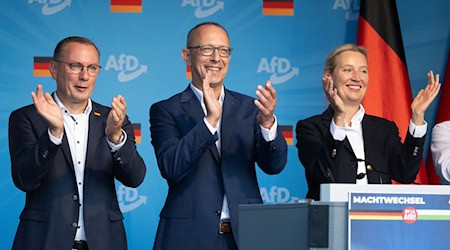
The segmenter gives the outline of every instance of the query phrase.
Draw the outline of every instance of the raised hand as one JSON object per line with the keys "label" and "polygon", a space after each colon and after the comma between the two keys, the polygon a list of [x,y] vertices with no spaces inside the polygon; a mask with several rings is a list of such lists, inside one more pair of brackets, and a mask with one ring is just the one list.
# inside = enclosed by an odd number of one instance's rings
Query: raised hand
{"label": "raised hand", "polygon": [[266,81],[265,87],[258,85],[256,92],[256,94],[259,99],[254,101],[254,104],[258,107],[259,111],[257,117],[259,124],[263,127],[269,129],[271,128],[275,121],[274,112],[276,104],[277,98],[277,94],[270,81]]}
{"label": "raised hand", "polygon": [[425,89],[421,89],[416,96],[413,101],[411,105],[412,115],[412,122],[416,125],[424,125],[424,114],[429,106],[433,101],[439,92],[441,85],[439,82],[439,74],[434,75],[432,71],[427,72],[428,83]]}
{"label": "raised hand", "polygon": [[105,130],[105,133],[109,140],[114,143],[118,143],[122,134],[122,125],[125,119],[126,113],[126,107],[127,105],[124,97],[120,95],[118,95],[112,99],[112,103],[111,106],[112,108],[108,115],[107,122]]}
{"label": "raised hand", "polygon": [[202,86],[203,92],[203,97],[207,113],[206,118],[206,119],[212,126],[216,127],[218,122],[219,121],[222,114],[222,107],[221,107],[217,97],[213,88],[212,89],[210,85],[211,77],[211,72],[207,71],[203,80]]}
{"label": "raised hand", "polygon": [[340,126],[344,126],[345,115],[345,108],[344,103],[340,96],[338,95],[337,90],[334,86],[334,83],[330,74],[324,74],[322,80],[322,86],[327,98],[331,105],[334,111],[334,121],[336,125]]}
{"label": "raised hand", "polygon": [[61,138],[64,128],[64,122],[62,113],[60,108],[53,99],[49,93],[44,93],[42,84],[38,84],[36,91],[31,93],[34,105],[36,109],[38,114],[46,121],[49,127],[50,133],[57,138]]}

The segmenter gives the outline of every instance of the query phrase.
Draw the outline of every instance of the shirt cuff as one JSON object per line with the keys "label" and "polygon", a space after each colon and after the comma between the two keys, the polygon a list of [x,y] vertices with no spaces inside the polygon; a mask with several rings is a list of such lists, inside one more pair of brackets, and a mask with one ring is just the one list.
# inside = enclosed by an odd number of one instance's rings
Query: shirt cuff
{"label": "shirt cuff", "polygon": [[426,134],[427,130],[427,123],[425,120],[424,123],[426,124],[422,125],[415,125],[410,119],[409,128],[409,133],[415,138],[421,138]]}
{"label": "shirt cuff", "polygon": [[334,123],[334,119],[332,119],[330,126],[330,132],[335,140],[339,141],[343,141],[345,139],[346,135],[346,130],[345,126],[343,127],[339,126]]}
{"label": "shirt cuff", "polygon": [[263,137],[266,141],[267,142],[275,140],[277,135],[277,129],[278,125],[276,116],[274,115],[275,120],[273,125],[270,128],[270,129],[265,128],[260,125],[261,129],[261,132]]}
{"label": "shirt cuff", "polygon": [[50,133],[50,131],[48,128],[48,134],[51,141],[53,143],[56,145],[60,145],[62,142],[62,140],[64,133],[62,134],[61,138],[58,138],[54,136]]}
{"label": "shirt cuff", "polygon": [[121,128],[122,133],[121,138],[120,136],[119,142],[120,143],[116,144],[112,142],[107,138],[107,142],[110,148],[111,148],[111,152],[115,152],[121,149],[121,148],[125,143],[127,139],[127,135],[125,131],[122,129]]}
{"label": "shirt cuff", "polygon": [[217,128],[214,127],[207,121],[206,116],[203,120],[205,124],[213,136],[217,131]]}

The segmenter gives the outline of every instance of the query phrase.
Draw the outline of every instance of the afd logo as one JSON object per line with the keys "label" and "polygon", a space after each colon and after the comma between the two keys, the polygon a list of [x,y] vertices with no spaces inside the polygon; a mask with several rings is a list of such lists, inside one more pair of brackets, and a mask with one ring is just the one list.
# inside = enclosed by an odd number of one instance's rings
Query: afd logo
{"label": "afd logo", "polygon": [[257,71],[257,73],[265,72],[273,75],[270,76],[270,81],[274,84],[280,84],[285,82],[289,80],[293,77],[299,75],[299,69],[295,67],[291,67],[291,64],[289,60],[285,58],[272,57],[270,60],[267,58],[263,57],[260,62]]}
{"label": "afd logo", "polygon": [[268,189],[264,187],[260,189],[260,193],[264,203],[283,203],[290,202],[296,200],[298,200],[298,197],[291,196],[289,190],[286,188],[282,187],[272,186],[269,191]]}
{"label": "afd logo", "polygon": [[123,186],[125,185],[120,185],[117,191],[117,197],[119,204],[120,209],[122,213],[126,213],[136,209],[137,208],[143,204],[146,204],[147,198],[146,196],[139,195],[138,192],[136,188],[131,188]]}
{"label": "afd logo", "polygon": [[333,10],[342,9],[346,11],[347,11],[345,15],[346,20],[351,21],[358,20],[359,14],[360,4],[359,6],[360,1],[358,0],[335,0],[333,8]]}
{"label": "afd logo", "polygon": [[118,76],[118,82],[128,82],[137,78],[142,74],[147,72],[147,65],[139,65],[139,61],[136,56],[121,54],[117,59],[114,55],[110,55],[104,70],[109,71],[111,68],[115,71],[120,72]]}
{"label": "afd logo", "polygon": [[195,13],[195,17],[200,18],[204,18],[212,15],[220,10],[224,10],[224,1],[208,0],[183,0],[182,3],[182,7],[190,6],[192,7],[196,7]]}
{"label": "afd logo", "polygon": [[43,5],[44,5],[41,12],[42,12],[43,15],[52,15],[61,11],[65,8],[71,6],[71,1],[73,0],[29,0],[28,3],[29,4],[37,3]]}

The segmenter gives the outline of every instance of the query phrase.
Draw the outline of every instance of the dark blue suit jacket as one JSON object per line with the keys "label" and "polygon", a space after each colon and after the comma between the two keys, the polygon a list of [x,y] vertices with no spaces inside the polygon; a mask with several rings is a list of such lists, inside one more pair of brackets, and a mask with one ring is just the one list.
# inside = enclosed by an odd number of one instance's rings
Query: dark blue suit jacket
{"label": "dark blue suit jacket", "polygon": [[162,176],[167,180],[169,188],[167,199],[160,215],[160,220],[155,241],[154,249],[175,250],[191,250],[213,249],[218,233],[219,222],[224,193],[227,196],[234,238],[238,241],[238,204],[245,204],[262,203],[255,170],[255,161],[266,174],[276,174],[282,171],[286,163],[287,157],[287,146],[279,128],[275,140],[267,143],[261,135],[260,126],[256,118],[258,110],[253,102],[253,98],[234,92],[225,89],[225,96],[221,124],[221,155],[219,156],[216,145],[217,135],[212,135],[203,121],[204,115],[199,101],[189,86],[185,91],[153,105],[150,110],[151,136],[159,168]]}
{"label": "dark blue suit jacket", "polygon": [[[17,187],[26,193],[26,201],[24,209],[20,216],[20,221],[12,249],[36,250],[49,249],[49,250],[72,249],[79,213],[78,190],[69,145],[65,134],[61,145],[55,145],[49,140],[47,124],[37,113],[33,104],[12,112],[9,122],[9,144],[12,167],[12,175],[14,183]],[[92,102],[92,109],[89,119],[89,129],[84,178],[84,219],[86,235],[90,250],[117,249],[126,249],[127,245],[123,222],[123,217],[117,201],[114,181],[115,177],[126,186],[136,187],[143,181],[146,171],[145,164],[136,150],[132,125],[126,117],[123,127],[127,134],[128,139],[121,149],[112,154],[107,143],[105,132],[106,121],[110,108]]]}

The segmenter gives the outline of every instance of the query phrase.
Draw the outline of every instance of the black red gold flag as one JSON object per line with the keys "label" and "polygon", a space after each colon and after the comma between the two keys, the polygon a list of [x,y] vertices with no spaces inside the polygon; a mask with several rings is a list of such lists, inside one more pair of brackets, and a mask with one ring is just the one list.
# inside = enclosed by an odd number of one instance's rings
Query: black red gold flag
{"label": "black red gold flag", "polygon": [[[358,27],[357,44],[365,47],[368,52],[368,60],[370,80],[366,94],[363,103],[366,113],[384,118],[395,122],[399,130],[399,134],[403,142],[405,138],[411,116],[412,93],[407,68],[406,61],[397,9],[395,0],[361,0]],[[426,184],[428,183],[426,170],[423,160],[415,182]]]}

